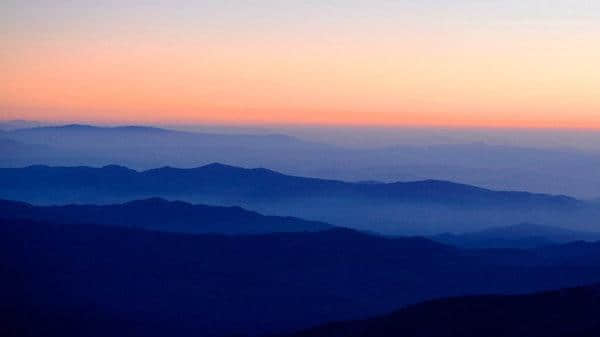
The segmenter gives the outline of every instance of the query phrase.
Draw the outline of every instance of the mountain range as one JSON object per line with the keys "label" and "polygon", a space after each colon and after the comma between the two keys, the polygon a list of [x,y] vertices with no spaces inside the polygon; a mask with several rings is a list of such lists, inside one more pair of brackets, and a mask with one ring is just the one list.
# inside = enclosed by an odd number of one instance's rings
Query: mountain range
{"label": "mountain range", "polygon": [[600,166],[600,156],[595,152],[562,148],[546,149],[477,143],[447,144],[401,144],[368,148],[358,148],[313,142],[310,137],[298,138],[279,133],[246,134],[232,133],[187,132],[146,126],[105,127],[76,124],[56,126],[45,126],[14,129],[15,126],[37,125],[20,122],[8,127],[9,131],[0,131],[0,138],[14,141],[5,145],[0,161],[1,167],[19,167],[41,164],[60,166],[101,166],[116,164],[142,170],[165,166],[190,168],[217,162],[244,167],[267,167],[287,174],[350,181],[367,181],[374,180],[387,182],[430,179],[454,181],[493,189],[530,191],[542,193],[571,195],[585,199],[596,198],[600,183],[595,167]]}
{"label": "mountain range", "polygon": [[[58,222],[66,224],[84,224],[88,223],[120,226],[181,233],[248,234],[287,232],[321,231],[333,228],[333,226],[322,222],[310,221],[292,217],[266,216],[237,207],[211,206],[154,198],[130,201],[120,204],[94,205],[85,205],[74,204],[58,206],[36,206],[26,203],[0,199],[0,213],[10,215],[10,219],[21,219]],[[495,227],[480,231],[458,234],[444,233],[427,237],[434,241],[457,247],[470,249],[509,248],[528,249],[580,241],[600,241],[600,233],[577,231],[557,227],[523,223],[509,226]]]}
{"label": "mountain range", "polygon": [[7,215],[14,219],[22,219],[57,222],[67,224],[82,224],[91,223],[149,229],[172,232],[200,233],[240,234],[326,230],[333,227],[324,223],[289,217],[266,216],[237,207],[224,207],[200,205],[195,205],[178,201],[168,201],[157,198],[153,198],[112,205],[73,205],[40,207],[25,203],[5,200],[0,200],[0,213]]}
{"label": "mountain range", "polygon": [[102,336],[113,335],[144,336],[205,336],[254,335],[289,332],[332,321],[361,319],[386,313],[411,304],[442,297],[492,293],[511,294],[583,285],[600,281],[600,243],[579,242],[527,250],[461,250],[423,238],[409,237],[388,238],[337,228],[314,232],[277,233],[254,235],[232,235],[169,233],[116,225],[68,224],[57,222],[5,218],[11,215],[3,212],[0,221],[0,274],[2,278],[0,309],[6,319],[0,328],[11,330],[20,336]]}
{"label": "mountain range", "polygon": [[595,231],[600,213],[600,207],[595,203],[578,200],[570,197],[507,191],[497,191],[444,181],[431,180],[411,182],[381,183],[375,182],[357,183],[291,176],[266,169],[247,169],[220,164],[211,164],[192,169],[163,168],[139,171],[113,165],[100,168],[86,167],[58,167],[38,166],[0,169],[0,198],[43,204],[91,203],[98,204],[118,203],[156,197],[210,205],[239,206],[268,215],[291,216],[342,226],[391,234],[436,234],[444,232],[476,231],[497,226],[527,222],[590,231]]}
{"label": "mountain range", "polygon": [[[597,285],[600,280],[600,204],[598,200],[600,155],[569,149],[538,149],[480,143],[350,148],[319,143],[278,133],[255,134],[191,132],[137,125],[105,127],[77,124],[51,126],[18,121],[0,126],[0,194],[0,299],[0,336],[204,336],[211,337],[256,336],[452,336],[533,337],[598,336],[600,298]],[[554,289],[563,290],[524,295]]]}

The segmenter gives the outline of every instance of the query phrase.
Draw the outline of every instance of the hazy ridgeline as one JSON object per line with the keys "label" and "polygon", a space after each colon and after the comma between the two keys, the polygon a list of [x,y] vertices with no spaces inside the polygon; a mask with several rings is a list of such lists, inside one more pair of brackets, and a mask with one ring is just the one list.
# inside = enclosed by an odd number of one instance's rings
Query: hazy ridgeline
{"label": "hazy ridgeline", "polygon": [[245,169],[219,164],[212,164],[193,169],[162,168],[138,172],[121,166],[107,166],[102,168],[34,166],[14,169],[0,169],[0,198],[50,205],[73,203],[103,204],[155,197],[213,205],[240,206],[269,215],[294,216],[310,220],[323,221],[335,225],[390,234],[434,234],[444,232],[472,231],[527,222],[595,232],[600,214],[600,207],[597,203],[578,200],[569,197],[519,192],[502,192],[449,182],[432,180],[404,183],[356,183],[290,176],[265,169]]}
{"label": "hazy ridgeline", "polygon": [[[230,235],[298,232],[316,232],[335,228],[324,222],[307,221],[299,218],[272,216],[266,216],[237,207],[227,207],[192,204],[179,201],[169,201],[157,198],[125,202],[121,204],[95,205],[82,205],[72,204],[60,206],[40,206],[8,200],[0,200],[0,213],[13,219],[58,222],[64,224],[99,224],[187,234],[221,234]],[[580,241],[596,242],[600,240],[600,232],[579,231],[545,225],[523,223],[514,225],[488,228],[483,230],[457,234],[447,232],[427,237],[441,243],[467,249],[529,249]]]}
{"label": "hazy ridgeline", "polygon": [[16,129],[30,124],[14,123],[3,127],[10,130],[0,133],[0,167],[19,167],[38,164],[69,166],[76,165],[102,166],[116,164],[136,169],[148,169],[166,166],[189,168],[215,162],[250,168],[263,167],[289,174],[350,181],[406,181],[430,179],[446,180],[495,189],[524,191],[568,195],[586,199],[599,198],[600,178],[597,172],[600,165],[600,136],[598,132],[586,131],[571,131],[463,129],[426,129],[294,127],[253,128],[227,127],[187,127],[188,132],[144,127],[101,128],[78,125],[59,127]]}

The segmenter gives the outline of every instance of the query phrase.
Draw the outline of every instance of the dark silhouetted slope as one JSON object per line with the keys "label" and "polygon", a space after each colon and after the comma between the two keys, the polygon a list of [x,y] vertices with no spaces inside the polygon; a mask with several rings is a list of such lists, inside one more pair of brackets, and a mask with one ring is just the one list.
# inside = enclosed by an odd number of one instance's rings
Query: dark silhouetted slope
{"label": "dark silhouetted slope", "polygon": [[295,330],[335,320],[360,319],[389,312],[401,306],[435,298],[471,294],[525,292],[600,282],[600,244],[559,246],[537,251],[463,251],[420,238],[386,238],[367,235],[347,229],[335,229],[318,232],[286,233],[247,236],[195,235],[148,231],[139,229],[111,226],[42,223],[0,219],[0,273],[3,281],[0,308],[7,318],[0,328],[21,331],[20,336],[103,336],[116,335],[139,336],[222,336],[236,333],[253,335]]}
{"label": "dark silhouetted slope", "polygon": [[509,296],[479,296],[442,299],[411,306],[388,315],[361,321],[333,323],[300,333],[288,335],[290,337],[374,337],[405,336],[418,337],[471,337],[475,336],[498,337],[513,337],[517,336],[538,337],[591,337],[600,336],[600,285],[595,285],[529,295]]}
{"label": "dark silhouetted slope", "polygon": [[200,205],[195,205],[178,201],[169,201],[158,198],[153,198],[112,205],[74,205],[41,207],[19,202],[0,200],[0,214],[10,215],[10,218],[57,222],[68,224],[80,224],[90,223],[134,227],[174,232],[199,233],[221,233],[226,234],[284,232],[325,230],[332,227],[324,223],[311,221],[288,217],[266,216],[237,207],[224,207]]}

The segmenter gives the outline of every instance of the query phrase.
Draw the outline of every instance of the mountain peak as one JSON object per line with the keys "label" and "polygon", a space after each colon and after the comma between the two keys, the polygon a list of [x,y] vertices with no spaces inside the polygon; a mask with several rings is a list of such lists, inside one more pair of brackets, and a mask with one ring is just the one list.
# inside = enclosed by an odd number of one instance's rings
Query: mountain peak
{"label": "mountain peak", "polygon": [[244,170],[244,168],[233,166],[217,162],[213,162],[200,167],[198,168],[201,169],[227,169]]}
{"label": "mountain peak", "polygon": [[128,125],[124,126],[119,126],[113,127],[110,129],[119,130],[129,131],[142,132],[168,132],[172,130],[170,130],[165,129],[156,127],[139,125]]}
{"label": "mountain peak", "polygon": [[[96,126],[84,124],[68,124],[66,125],[50,127],[47,127],[48,128],[53,128],[72,129],[83,129],[88,130],[93,129],[97,129],[101,128]],[[41,128],[45,128],[45,127],[41,127]]]}

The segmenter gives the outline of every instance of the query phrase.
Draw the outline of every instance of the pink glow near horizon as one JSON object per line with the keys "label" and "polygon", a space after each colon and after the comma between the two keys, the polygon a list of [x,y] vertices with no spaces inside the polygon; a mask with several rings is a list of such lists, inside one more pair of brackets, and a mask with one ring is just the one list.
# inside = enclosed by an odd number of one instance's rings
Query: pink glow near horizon
{"label": "pink glow near horizon", "polygon": [[[430,4],[416,7],[386,4],[387,10],[377,11],[356,0],[331,8],[294,4],[286,6],[266,1],[262,8],[247,8],[242,4],[225,8],[215,3],[206,8],[195,8],[200,18],[164,6],[125,8],[92,8],[84,19],[78,8],[60,7],[30,13],[17,5],[4,11],[4,16],[14,14],[0,54],[0,119],[64,120],[136,123],[179,123],[387,125],[583,128],[600,128],[600,45],[598,41],[600,21],[582,14],[592,3],[560,0],[574,10],[563,14],[541,7],[529,8],[507,0],[505,7],[480,8],[465,1],[458,1],[464,12]],[[212,19],[202,10],[212,9],[221,20]],[[535,10],[547,10],[538,18]]]}

